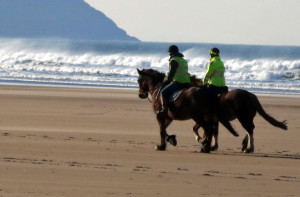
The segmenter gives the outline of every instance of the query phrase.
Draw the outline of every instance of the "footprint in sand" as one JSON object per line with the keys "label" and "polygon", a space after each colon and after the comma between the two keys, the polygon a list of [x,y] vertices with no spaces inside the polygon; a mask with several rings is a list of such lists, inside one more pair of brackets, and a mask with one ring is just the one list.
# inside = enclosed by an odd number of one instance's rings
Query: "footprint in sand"
{"label": "footprint in sand", "polygon": [[235,177],[233,178],[240,179],[248,179],[246,177],[238,176],[239,177]]}
{"label": "footprint in sand", "polygon": [[98,141],[92,138],[87,138],[86,141],[94,142]]}
{"label": "footprint in sand", "polygon": [[151,169],[150,167],[138,166],[137,166],[132,170],[135,171],[147,171]]}
{"label": "footprint in sand", "polygon": [[277,178],[273,180],[280,181],[295,182],[300,182],[300,181],[297,177],[287,176],[280,176]]}
{"label": "footprint in sand", "polygon": [[176,168],[180,171],[190,171],[188,169],[184,168]]}
{"label": "footprint in sand", "polygon": [[204,173],[203,176],[215,176],[213,175],[208,173]]}
{"label": "footprint in sand", "polygon": [[76,138],[71,136],[65,139],[63,140],[72,140]]}
{"label": "footprint in sand", "polygon": [[262,176],[262,174],[260,173],[248,173],[249,175],[254,176]]}

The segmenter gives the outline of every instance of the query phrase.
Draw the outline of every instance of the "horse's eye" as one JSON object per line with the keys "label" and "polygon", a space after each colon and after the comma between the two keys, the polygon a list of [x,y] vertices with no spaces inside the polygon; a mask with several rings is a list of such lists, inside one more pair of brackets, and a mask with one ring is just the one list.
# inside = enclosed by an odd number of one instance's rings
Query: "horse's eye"
{"label": "horse's eye", "polygon": [[140,78],[139,80],[138,78],[138,83],[141,84],[145,83],[144,82],[144,80]]}

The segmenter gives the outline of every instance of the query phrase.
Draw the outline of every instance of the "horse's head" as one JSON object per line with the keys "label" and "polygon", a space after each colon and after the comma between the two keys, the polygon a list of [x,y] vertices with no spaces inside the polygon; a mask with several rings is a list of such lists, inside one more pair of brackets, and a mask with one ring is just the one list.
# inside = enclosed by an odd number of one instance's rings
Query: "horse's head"
{"label": "horse's head", "polygon": [[138,69],[137,69],[139,76],[138,78],[139,90],[138,94],[139,98],[144,99],[148,97],[149,87],[149,79],[148,79],[146,74],[143,69],[142,71]]}
{"label": "horse's head", "polygon": [[148,97],[148,93],[155,89],[163,80],[165,75],[164,74],[159,72],[152,69],[145,69],[141,70],[137,69],[139,76],[138,80],[139,88],[139,92],[138,94],[141,99],[144,99]]}

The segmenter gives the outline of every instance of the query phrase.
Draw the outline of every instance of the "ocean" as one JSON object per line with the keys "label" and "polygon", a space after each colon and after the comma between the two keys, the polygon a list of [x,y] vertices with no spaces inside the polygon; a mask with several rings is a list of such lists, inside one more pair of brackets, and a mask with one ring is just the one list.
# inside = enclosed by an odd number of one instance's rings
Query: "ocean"
{"label": "ocean", "polygon": [[209,63],[209,50],[213,47],[218,47],[221,52],[221,58],[225,64],[226,70],[225,74],[227,86],[231,89],[241,88],[256,94],[279,95],[293,95],[300,96],[300,47],[290,46],[264,46],[217,44],[195,43],[167,43],[145,42],[129,42],[79,41],[61,40],[51,39],[47,40],[39,39],[28,40],[20,39],[0,39],[0,84],[74,87],[113,88],[117,88],[138,89],[137,79],[138,77],[137,69],[147,69],[151,68],[166,73],[168,70],[168,61],[169,57],[167,51],[169,45],[176,44],[189,62],[189,72],[197,77],[202,78],[205,76],[207,64]]}

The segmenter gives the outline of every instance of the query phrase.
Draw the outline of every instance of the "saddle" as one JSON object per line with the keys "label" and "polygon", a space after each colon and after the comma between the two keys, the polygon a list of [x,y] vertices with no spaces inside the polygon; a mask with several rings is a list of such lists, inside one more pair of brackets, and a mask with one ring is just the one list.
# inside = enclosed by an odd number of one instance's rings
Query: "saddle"
{"label": "saddle", "polygon": [[169,103],[174,102],[175,102],[182,92],[182,91],[186,89],[187,88],[183,88],[178,90],[177,90],[172,93],[169,99]]}

